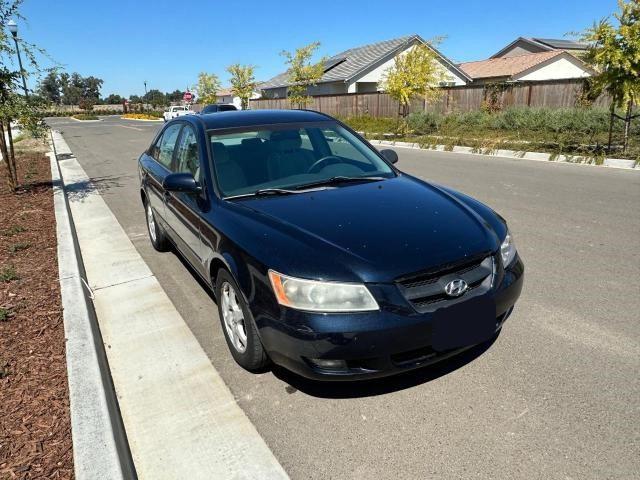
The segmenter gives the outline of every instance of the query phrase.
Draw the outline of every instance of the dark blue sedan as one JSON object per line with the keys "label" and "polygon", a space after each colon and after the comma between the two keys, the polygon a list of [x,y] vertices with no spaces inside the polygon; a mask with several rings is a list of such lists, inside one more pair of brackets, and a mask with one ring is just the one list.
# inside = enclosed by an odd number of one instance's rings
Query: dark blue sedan
{"label": "dark blue sedan", "polygon": [[494,337],[512,311],[522,289],[524,268],[504,219],[487,206],[459,192],[419,180],[394,168],[398,157],[393,150],[378,151],[351,129],[329,116],[309,111],[268,111],[264,110],[181,117],[167,123],[139,159],[140,191],[152,245],[161,252],[174,246],[214,291],[226,340],[236,362],[254,372],[273,362],[308,377],[322,379],[350,379],[376,377],[404,371],[444,359]]}

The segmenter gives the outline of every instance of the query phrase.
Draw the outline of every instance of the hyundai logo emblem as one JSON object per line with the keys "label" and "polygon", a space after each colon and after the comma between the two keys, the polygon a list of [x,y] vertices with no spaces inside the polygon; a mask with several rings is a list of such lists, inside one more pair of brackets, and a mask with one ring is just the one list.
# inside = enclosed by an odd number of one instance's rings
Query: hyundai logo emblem
{"label": "hyundai logo emblem", "polygon": [[447,295],[453,297],[458,297],[465,293],[468,289],[468,285],[465,280],[459,279],[455,279],[446,284],[444,290]]}

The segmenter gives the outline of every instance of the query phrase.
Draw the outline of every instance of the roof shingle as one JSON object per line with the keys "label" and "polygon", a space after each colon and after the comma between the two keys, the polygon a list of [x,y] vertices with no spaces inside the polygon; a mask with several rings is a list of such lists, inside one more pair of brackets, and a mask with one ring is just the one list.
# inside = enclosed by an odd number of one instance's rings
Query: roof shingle
{"label": "roof shingle", "polygon": [[[327,59],[325,66],[326,70],[319,83],[338,81],[344,81],[352,77],[363,69],[407,43],[419,37],[415,35],[411,35],[354,48],[342,52]],[[259,88],[266,89],[288,86],[288,72],[283,72],[262,84]]]}
{"label": "roof shingle", "polygon": [[461,63],[459,66],[463,71],[473,79],[503,77],[510,77],[518,74],[559,55],[563,55],[565,52],[556,50],[546,52],[527,54],[503,58],[492,58],[485,60]]}

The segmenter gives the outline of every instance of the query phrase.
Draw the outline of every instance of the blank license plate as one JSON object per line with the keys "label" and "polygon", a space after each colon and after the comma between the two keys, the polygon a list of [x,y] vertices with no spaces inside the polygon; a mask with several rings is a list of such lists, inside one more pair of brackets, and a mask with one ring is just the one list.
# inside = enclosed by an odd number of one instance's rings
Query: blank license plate
{"label": "blank license plate", "polygon": [[496,319],[495,303],[485,296],[479,296],[451,306],[437,310],[434,314],[434,320],[432,334],[432,348],[442,351],[477,344],[489,339],[495,333]]}

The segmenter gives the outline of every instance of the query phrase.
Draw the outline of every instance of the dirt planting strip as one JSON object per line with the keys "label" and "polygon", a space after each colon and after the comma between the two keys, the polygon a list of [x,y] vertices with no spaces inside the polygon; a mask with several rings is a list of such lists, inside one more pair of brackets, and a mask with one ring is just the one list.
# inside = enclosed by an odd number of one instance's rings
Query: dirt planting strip
{"label": "dirt planting strip", "polygon": [[41,152],[19,154],[18,165],[22,186],[17,193],[10,192],[3,181],[0,187],[0,479],[73,478],[73,461],[65,353],[65,341],[56,252],[56,223],[54,213],[49,159]]}

